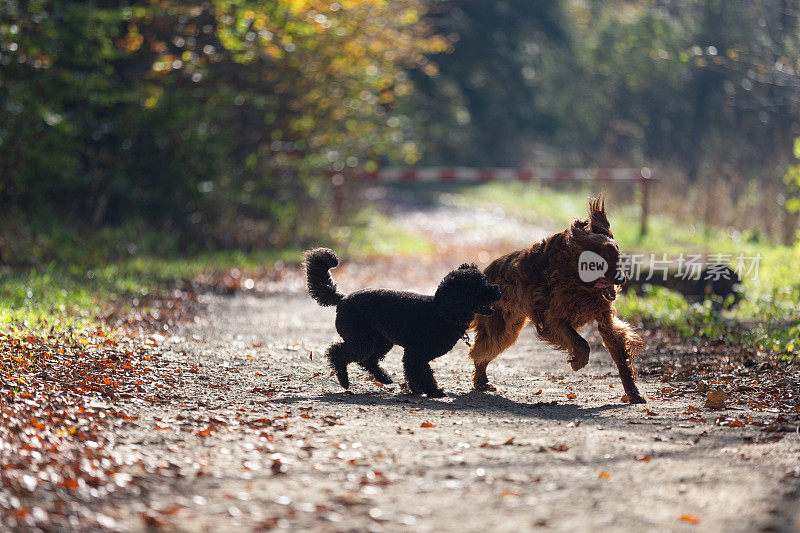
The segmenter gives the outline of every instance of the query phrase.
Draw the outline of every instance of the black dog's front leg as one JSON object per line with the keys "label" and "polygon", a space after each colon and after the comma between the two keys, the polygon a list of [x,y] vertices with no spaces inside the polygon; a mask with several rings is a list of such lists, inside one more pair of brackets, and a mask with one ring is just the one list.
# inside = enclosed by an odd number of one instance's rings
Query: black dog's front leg
{"label": "black dog's front leg", "polygon": [[393,383],[392,379],[386,373],[378,364],[377,361],[371,360],[363,362],[358,363],[363,369],[371,374],[375,380],[379,382],[387,385]]}
{"label": "black dog's front leg", "polygon": [[404,372],[409,389],[414,393],[423,393],[432,398],[436,398],[445,396],[444,391],[439,388],[429,364],[428,359],[418,353],[416,353],[406,350],[403,357]]}

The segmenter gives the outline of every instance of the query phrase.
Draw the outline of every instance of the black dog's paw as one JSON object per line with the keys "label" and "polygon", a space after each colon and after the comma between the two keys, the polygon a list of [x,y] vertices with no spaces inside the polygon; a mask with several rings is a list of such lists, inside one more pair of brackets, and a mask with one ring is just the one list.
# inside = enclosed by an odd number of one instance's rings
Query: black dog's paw
{"label": "black dog's paw", "polygon": [[401,392],[408,394],[423,394],[425,391],[417,384],[406,380],[401,384],[400,388]]}
{"label": "black dog's paw", "polygon": [[406,381],[400,387],[402,393],[413,394],[418,394],[420,395],[425,394],[429,398],[440,398],[446,396],[445,392],[440,388],[434,388],[427,390],[423,389],[420,385]]}
{"label": "black dog's paw", "polygon": [[347,369],[347,365],[334,365],[334,371],[341,386],[345,389],[349,389],[349,378]]}

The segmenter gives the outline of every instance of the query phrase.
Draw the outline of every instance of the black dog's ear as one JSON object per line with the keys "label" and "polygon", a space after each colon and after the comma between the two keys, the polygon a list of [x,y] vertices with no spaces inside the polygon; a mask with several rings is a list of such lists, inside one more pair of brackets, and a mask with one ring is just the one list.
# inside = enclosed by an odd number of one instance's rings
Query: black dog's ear
{"label": "black dog's ear", "polygon": [[474,263],[464,263],[460,265],[458,269],[461,270],[474,269],[478,269],[477,265]]}

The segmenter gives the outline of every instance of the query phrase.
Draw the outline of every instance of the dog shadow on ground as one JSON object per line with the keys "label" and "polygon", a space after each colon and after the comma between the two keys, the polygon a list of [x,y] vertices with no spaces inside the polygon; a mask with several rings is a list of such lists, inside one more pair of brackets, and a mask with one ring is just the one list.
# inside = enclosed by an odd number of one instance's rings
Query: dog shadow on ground
{"label": "dog shadow on ground", "polygon": [[306,402],[310,401],[345,406],[396,406],[404,404],[413,405],[415,409],[446,412],[459,411],[470,411],[478,413],[509,414],[522,417],[569,421],[578,419],[589,420],[606,411],[618,410],[623,411],[631,409],[630,405],[622,403],[590,407],[585,407],[572,403],[543,402],[523,403],[497,395],[472,392],[448,395],[447,397],[434,399],[408,394],[389,395],[381,393],[324,393],[314,396],[288,396],[274,400],[288,404]]}

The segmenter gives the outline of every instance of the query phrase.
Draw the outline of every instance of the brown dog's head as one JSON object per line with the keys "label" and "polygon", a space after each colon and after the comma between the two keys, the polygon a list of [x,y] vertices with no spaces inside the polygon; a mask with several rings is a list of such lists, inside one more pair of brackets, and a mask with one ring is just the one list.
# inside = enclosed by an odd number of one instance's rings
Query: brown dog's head
{"label": "brown dog's head", "polygon": [[623,284],[628,280],[620,264],[620,251],[613,237],[605,210],[604,198],[601,196],[589,202],[589,220],[577,220],[572,223],[570,230],[570,242],[573,253],[577,260],[576,266],[581,283],[585,286],[597,290],[602,297],[608,301],[613,301],[616,297],[618,286]]}

